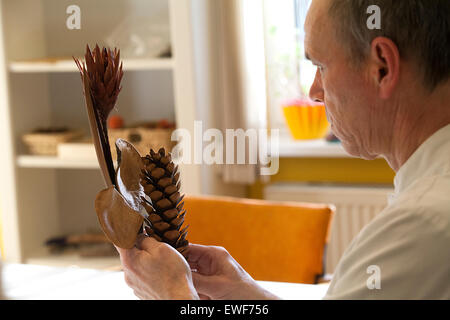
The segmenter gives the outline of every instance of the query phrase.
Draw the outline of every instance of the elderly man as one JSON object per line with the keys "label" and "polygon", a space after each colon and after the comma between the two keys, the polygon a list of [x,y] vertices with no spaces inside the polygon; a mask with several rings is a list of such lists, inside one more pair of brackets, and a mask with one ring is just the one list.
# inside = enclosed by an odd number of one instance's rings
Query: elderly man
{"label": "elderly man", "polygon": [[[333,131],[341,140],[348,153],[366,159],[382,156],[397,173],[395,180],[395,193],[389,198],[389,206],[374,219],[352,242],[342,257],[325,298],[334,299],[450,299],[450,20],[450,2],[446,0],[368,0],[313,0],[305,25],[306,37],[305,46],[307,56],[318,68],[310,95],[314,100],[324,102]],[[255,282],[223,248],[191,245],[187,263],[175,250],[150,238],[142,238],[134,249],[120,251],[126,279],[138,297],[156,299],[199,298],[222,299],[275,299],[275,296],[259,287]],[[367,7],[377,5],[381,11],[381,28],[372,30],[367,25]]]}

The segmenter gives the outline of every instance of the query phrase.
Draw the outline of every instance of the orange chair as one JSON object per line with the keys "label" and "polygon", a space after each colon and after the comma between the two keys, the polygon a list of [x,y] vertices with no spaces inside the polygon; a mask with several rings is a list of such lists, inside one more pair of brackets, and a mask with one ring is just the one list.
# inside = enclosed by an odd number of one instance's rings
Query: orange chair
{"label": "orange chair", "polygon": [[189,224],[188,240],[192,243],[207,245],[223,246],[254,279],[258,280],[314,284],[323,273],[323,258],[325,246],[328,240],[329,229],[335,208],[329,205],[288,202],[271,202],[263,200],[256,200],[220,197],[198,197],[186,196],[185,201],[186,214],[185,225]]}

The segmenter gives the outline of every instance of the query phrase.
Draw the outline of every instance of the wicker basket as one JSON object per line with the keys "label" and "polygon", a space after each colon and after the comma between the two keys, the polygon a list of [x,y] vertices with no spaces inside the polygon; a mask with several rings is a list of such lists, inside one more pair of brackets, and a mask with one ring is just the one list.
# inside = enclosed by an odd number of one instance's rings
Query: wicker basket
{"label": "wicker basket", "polygon": [[32,133],[26,134],[22,136],[22,140],[28,148],[30,154],[35,155],[50,155],[54,156],[57,155],[57,148],[58,144],[74,140],[83,136],[83,130],[68,130],[68,131],[56,133]]}
{"label": "wicker basket", "polygon": [[174,129],[146,128],[126,128],[124,129],[108,129],[109,140],[111,148],[111,152],[113,159],[117,159],[117,154],[115,144],[116,140],[120,138],[128,141],[133,144],[142,157],[146,155],[150,152],[150,148],[156,151],[163,147],[169,152],[170,152],[177,142],[171,141],[171,135]]}

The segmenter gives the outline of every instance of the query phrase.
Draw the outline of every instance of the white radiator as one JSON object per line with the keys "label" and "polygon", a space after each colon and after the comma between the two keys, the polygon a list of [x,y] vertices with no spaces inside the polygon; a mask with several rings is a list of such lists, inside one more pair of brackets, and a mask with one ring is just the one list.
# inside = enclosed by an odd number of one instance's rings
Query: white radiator
{"label": "white radiator", "polygon": [[325,269],[326,273],[332,274],[346,248],[363,227],[386,207],[388,194],[393,192],[393,188],[367,187],[329,186],[322,186],[303,184],[288,184],[276,183],[265,187],[264,196],[266,200],[283,201],[293,201],[332,204],[336,205],[336,213],[332,221],[330,239],[326,252]]}

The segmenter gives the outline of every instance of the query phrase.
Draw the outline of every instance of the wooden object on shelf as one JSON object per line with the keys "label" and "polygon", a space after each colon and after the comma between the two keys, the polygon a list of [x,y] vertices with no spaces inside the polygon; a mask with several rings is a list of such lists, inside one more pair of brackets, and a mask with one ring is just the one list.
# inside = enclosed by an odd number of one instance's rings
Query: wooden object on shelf
{"label": "wooden object on shelf", "polygon": [[65,130],[54,132],[40,132],[38,131],[26,134],[22,136],[22,140],[27,146],[29,150],[30,154],[37,155],[57,155],[57,150],[58,144],[76,139],[83,135],[83,131],[75,129],[73,130]]}
{"label": "wooden object on shelf", "polygon": [[149,153],[150,149],[159,150],[161,147],[170,152],[177,142],[171,141],[171,136],[174,129],[150,128],[139,127],[137,128],[129,128],[108,130],[109,135],[109,139],[111,143],[111,152],[113,159],[117,158],[115,150],[115,142],[119,139],[123,139],[131,142],[138,152],[143,156]]}
{"label": "wooden object on shelf", "polygon": [[47,240],[46,245],[48,247],[51,254],[67,254],[68,252],[79,255],[81,257],[102,257],[117,256],[117,251],[107,237],[102,233],[85,233],[83,234],[75,234],[59,237],[55,237]]}
{"label": "wooden object on shelf", "polygon": [[80,257],[92,258],[95,257],[110,257],[119,256],[118,252],[115,248],[113,244],[109,243],[97,243],[99,244],[86,245],[82,246],[79,250],[79,253]]}
{"label": "wooden object on shelf", "polygon": [[76,234],[59,237],[53,237],[46,242],[46,246],[57,246],[62,247],[70,245],[91,244],[106,243],[110,243],[106,236],[102,233],[86,233],[82,234]]}

